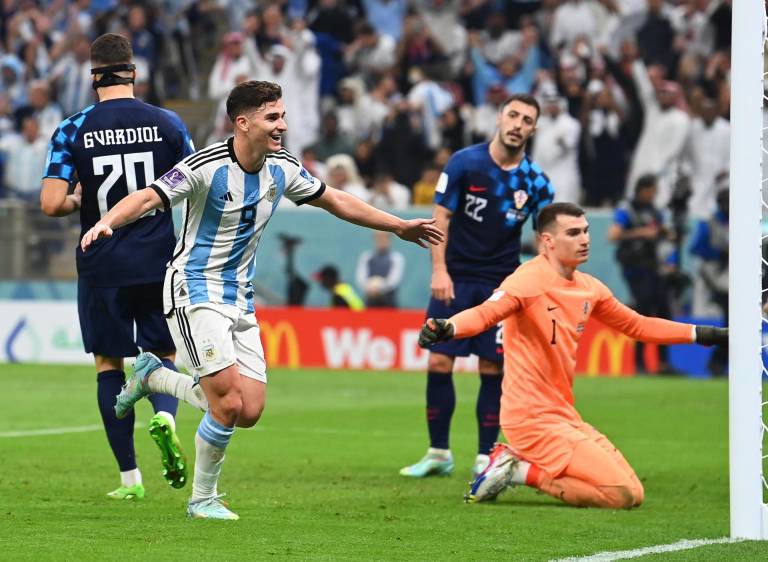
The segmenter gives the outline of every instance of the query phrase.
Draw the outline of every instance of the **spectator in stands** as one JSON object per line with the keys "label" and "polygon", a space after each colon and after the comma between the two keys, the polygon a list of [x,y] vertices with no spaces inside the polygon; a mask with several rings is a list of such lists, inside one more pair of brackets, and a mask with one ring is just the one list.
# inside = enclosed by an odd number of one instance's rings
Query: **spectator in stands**
{"label": "spectator in stands", "polygon": [[328,171],[329,184],[354,196],[366,202],[370,201],[371,194],[361,180],[356,166],[352,157],[346,154],[337,154],[327,159],[325,163]]}
{"label": "spectator in stands", "polygon": [[373,181],[376,172],[375,149],[375,143],[367,137],[356,144],[354,154],[354,161],[362,180],[366,185],[370,185]]}
{"label": "spectator in stands", "polygon": [[365,303],[367,308],[386,307],[397,307],[397,289],[403,278],[405,259],[401,252],[391,249],[391,234],[386,232],[374,232],[374,249],[362,252],[358,259],[355,278],[357,286],[362,289],[365,296]]}
{"label": "spectator in stands", "polygon": [[581,199],[581,181],[578,163],[581,129],[580,123],[567,112],[567,102],[555,91],[548,91],[542,97],[542,112],[537,122],[535,140],[531,156],[547,174],[555,189],[555,201],[569,202],[579,204]]}
{"label": "spectator in stands", "polygon": [[354,152],[354,145],[353,140],[339,129],[338,117],[334,111],[327,111],[322,119],[320,135],[317,141],[312,147],[316,154],[319,160],[324,161],[333,155],[340,154],[352,155]]}
{"label": "spectator in stands", "polygon": [[22,119],[21,130],[20,134],[11,134],[4,136],[0,140],[0,151],[4,156],[4,182],[7,196],[33,202],[39,198],[41,186],[41,172],[44,168],[47,151],[47,138],[41,135],[37,118],[33,115],[27,115]]}
{"label": "spectator in stands", "polygon": [[426,165],[422,172],[420,179],[413,185],[413,205],[431,205],[434,199],[435,189],[440,176],[441,171],[444,167],[433,162]]}
{"label": "spectator in stands", "polygon": [[16,108],[26,103],[26,86],[24,65],[15,54],[5,54],[0,57],[0,93],[4,93],[8,95],[11,101],[12,108]]}
{"label": "spectator in stands", "polygon": [[441,80],[445,80],[459,71],[465,60],[465,52],[467,44],[467,32],[459,20],[458,0],[414,0],[413,5],[419,21],[423,22],[423,31],[431,35],[445,60],[445,64],[440,64],[438,68],[431,69],[432,74]]}
{"label": "spectator in stands", "polygon": [[290,41],[292,48],[282,44],[275,44],[270,47],[264,58],[264,63],[255,70],[260,79],[281,84],[284,92],[283,97],[286,113],[286,118],[291,124],[285,144],[290,152],[300,154],[304,147],[311,145],[317,141],[320,122],[319,113],[319,76],[321,60],[314,47],[314,35],[299,22],[293,30]]}
{"label": "spectator in stands", "polygon": [[352,74],[356,74],[363,78],[366,84],[373,85],[376,76],[389,71],[395,62],[395,50],[396,44],[394,39],[387,35],[380,35],[370,23],[364,22],[357,26],[355,40],[345,48],[344,60],[348,71]]}
{"label": "spectator in stands", "polygon": [[375,207],[383,209],[398,210],[403,210],[409,207],[411,199],[411,192],[407,187],[393,180],[392,175],[381,173],[375,177],[370,190],[370,196],[369,203]]}
{"label": "spectator in stands", "polygon": [[424,135],[419,123],[412,118],[409,104],[403,100],[395,106],[385,122],[381,139],[377,146],[377,165],[379,169],[391,171],[395,180],[404,185],[412,185],[420,178],[423,162],[430,158],[431,152],[425,142]]}
{"label": "spectator in stands", "polygon": [[489,88],[495,84],[501,84],[510,94],[519,93],[528,93],[532,91],[537,72],[541,66],[541,52],[538,43],[538,31],[532,26],[528,26],[523,32],[523,37],[520,51],[513,55],[506,56],[495,66],[486,60],[481,50],[481,37],[477,34],[471,34],[469,39],[471,60],[474,67],[474,74],[472,80],[473,99],[475,104],[481,104],[486,99]]}
{"label": "spectator in stands", "polygon": [[345,308],[355,311],[363,310],[365,306],[363,301],[350,285],[341,281],[338,270],[334,265],[326,265],[313,274],[313,279],[319,282],[324,289],[330,293],[331,296],[330,307]]}
{"label": "spectator in stands", "polygon": [[368,20],[380,35],[386,35],[392,38],[396,42],[400,39],[403,22],[407,10],[408,0],[362,0]]}
{"label": "spectator in stands", "polygon": [[[641,176],[654,173],[658,179],[658,189],[656,205],[663,208],[669,203],[676,171],[688,137],[690,125],[688,113],[677,106],[681,101],[681,92],[678,84],[656,77],[656,84],[652,82],[649,71],[641,60],[635,60],[632,67],[633,76],[644,111],[644,121],[641,135],[632,160],[628,182],[629,189],[636,184]],[[653,70],[658,73],[657,67]]]}
{"label": "spectator in stands", "polygon": [[95,101],[90,70],[91,66],[89,58],[91,41],[87,35],[78,35],[71,39],[71,50],[53,66],[50,79],[57,96],[57,101],[65,116],[70,116]]}
{"label": "spectator in stands", "polygon": [[693,120],[687,141],[685,157],[691,175],[692,193],[688,205],[689,215],[704,220],[711,216],[715,209],[715,200],[718,184],[728,176],[730,157],[730,123],[725,119],[717,115],[717,107],[714,99],[706,98],[701,102],[701,114]]}
{"label": "spectator in stands", "polygon": [[244,56],[243,47],[243,35],[239,32],[228,32],[222,37],[220,51],[209,75],[208,86],[208,98],[218,101],[226,97],[236,84],[238,77],[252,75],[254,71],[247,56]]}
{"label": "spectator in stands", "polygon": [[522,41],[522,35],[520,31],[513,30],[508,28],[504,13],[498,10],[494,10],[487,16],[484,29],[481,33],[482,54],[487,61],[495,65],[500,63],[506,57],[513,56],[520,50]]}
{"label": "spectator in stands", "polygon": [[604,81],[595,79],[590,82],[583,110],[585,150],[584,157],[586,173],[584,179],[585,204],[592,207],[599,206],[615,206],[624,194],[629,154],[624,126],[626,114],[617,101],[611,86]]}
{"label": "spectator in stands", "polygon": [[637,32],[637,44],[643,61],[647,66],[658,64],[670,70],[676,68],[677,58],[676,49],[672,48],[675,38],[675,32],[669,19],[663,10],[664,6],[664,0],[647,0],[647,11],[645,21]]}
{"label": "spectator in stands", "polygon": [[397,46],[397,66],[399,71],[398,80],[401,91],[405,91],[417,81],[418,75],[412,73],[413,68],[425,69],[429,68],[433,75],[437,75],[444,71],[447,58],[441,45],[426,26],[422,18],[414,12],[405,17],[403,28],[403,35]]}
{"label": "spectator in stands", "polygon": [[[661,265],[658,246],[669,237],[662,212],[653,204],[657,194],[657,177],[651,174],[640,176],[635,187],[633,200],[625,202],[616,209],[614,221],[608,232],[608,240],[617,243],[616,258],[622,268],[622,272],[633,300],[632,308],[641,314],[669,319],[671,315],[668,288],[660,271]],[[660,371],[668,373],[672,371],[667,360],[666,348],[660,347]],[[643,344],[638,342],[637,351],[637,368],[639,372],[647,372],[643,359]]]}
{"label": "spectator in stands", "polygon": [[606,43],[608,33],[615,28],[618,23],[616,19],[618,8],[612,0],[565,0],[554,12],[549,42],[553,49],[560,50],[567,50],[580,37],[590,37],[595,44]]}
{"label": "spectator in stands", "polygon": [[[699,221],[690,246],[690,252],[699,258],[699,277],[709,291],[712,300],[722,313],[725,325],[728,325],[728,277],[729,255],[729,189],[723,189],[716,194],[717,209],[708,219]],[[726,345],[715,349],[710,359],[708,366],[712,375],[726,375],[728,365],[728,349]]]}
{"label": "spectator in stands", "polygon": [[486,101],[472,109],[468,124],[469,128],[470,142],[473,143],[490,142],[496,131],[498,108],[509,95],[503,85],[499,84],[494,84],[488,89]]}
{"label": "spectator in stands", "polygon": [[50,99],[50,88],[48,83],[44,80],[35,80],[29,83],[28,94],[28,104],[17,109],[15,113],[18,129],[21,130],[21,123],[24,118],[28,116],[34,116],[37,121],[40,135],[46,138],[50,138],[53,133],[63,119],[62,109]]}
{"label": "spectator in stands", "polygon": [[406,97],[412,111],[418,116],[426,145],[433,150],[437,149],[442,143],[440,117],[455,104],[455,100],[451,92],[441,84],[429,77],[422,68],[414,67],[411,71],[410,79],[412,86]]}

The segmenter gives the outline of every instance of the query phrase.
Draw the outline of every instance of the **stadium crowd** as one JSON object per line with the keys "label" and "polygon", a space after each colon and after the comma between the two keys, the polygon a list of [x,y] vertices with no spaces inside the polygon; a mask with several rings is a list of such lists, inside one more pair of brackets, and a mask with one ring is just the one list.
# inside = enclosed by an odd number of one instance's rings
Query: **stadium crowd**
{"label": "stadium crowd", "polygon": [[708,219],[716,209],[716,192],[727,185],[729,133],[730,0],[506,0],[204,0],[135,2],[116,0],[5,0],[0,17],[0,147],[3,169],[2,196],[37,199],[48,138],[60,120],[93,101],[88,56],[89,41],[105,31],[120,32],[130,38],[137,61],[137,96],[158,105],[209,100],[211,111],[204,124],[188,123],[199,146],[230,136],[231,126],[222,104],[233,85],[251,77],[283,84],[289,128],[286,145],[313,174],[379,207],[401,209],[413,204],[430,204],[439,173],[450,154],[462,147],[489,139],[494,132],[496,106],[512,93],[533,93],[543,105],[531,155],[551,177],[558,199],[611,208],[630,193],[637,179],[650,172],[658,177],[657,206],[667,207],[679,177],[689,177],[692,194],[688,203],[691,216]]}

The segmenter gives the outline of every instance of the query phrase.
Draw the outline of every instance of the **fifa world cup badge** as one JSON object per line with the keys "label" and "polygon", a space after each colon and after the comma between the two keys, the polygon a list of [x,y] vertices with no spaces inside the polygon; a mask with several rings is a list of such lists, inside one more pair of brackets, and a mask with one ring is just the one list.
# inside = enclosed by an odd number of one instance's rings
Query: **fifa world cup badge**
{"label": "fifa world cup badge", "polygon": [[514,200],[516,209],[522,209],[528,199],[528,193],[524,190],[516,190],[514,193]]}
{"label": "fifa world cup badge", "polygon": [[274,202],[276,198],[277,190],[277,186],[273,183],[271,183],[269,187],[266,195],[266,199],[270,202]]}

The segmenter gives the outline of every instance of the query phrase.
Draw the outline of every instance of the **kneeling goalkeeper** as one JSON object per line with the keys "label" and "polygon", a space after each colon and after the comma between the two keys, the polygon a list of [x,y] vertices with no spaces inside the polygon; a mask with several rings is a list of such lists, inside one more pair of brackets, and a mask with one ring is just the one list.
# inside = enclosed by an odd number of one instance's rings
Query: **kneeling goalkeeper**
{"label": "kneeling goalkeeper", "polygon": [[507,486],[528,485],[574,506],[613,508],[632,508],[640,505],[644,498],[643,486],[626,459],[607,438],[583,420],[575,408],[572,388],[578,342],[590,316],[637,340],[662,344],[689,343],[727,345],[729,329],[687,324],[639,315],[616,299],[608,288],[596,278],[576,270],[589,256],[590,236],[584,211],[572,203],[555,203],[543,208],[537,221],[543,253],[519,268],[505,280],[486,302],[446,319],[428,319],[421,331],[419,343],[422,347],[453,338],[472,337],[503,320],[504,373],[501,403],[501,427],[508,444],[498,444],[492,452],[490,465],[473,483],[465,499],[470,502],[493,500]]}

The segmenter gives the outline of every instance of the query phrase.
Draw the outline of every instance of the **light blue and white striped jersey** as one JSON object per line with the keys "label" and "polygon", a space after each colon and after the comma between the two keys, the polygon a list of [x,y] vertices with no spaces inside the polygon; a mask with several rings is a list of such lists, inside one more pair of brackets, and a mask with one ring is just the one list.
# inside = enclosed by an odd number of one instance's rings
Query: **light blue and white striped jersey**
{"label": "light blue and white striped jersey", "polygon": [[236,159],[232,137],[224,142],[216,143],[186,158],[151,185],[163,201],[166,209],[186,199],[180,236],[166,273],[164,293],[164,306],[167,314],[173,308],[206,302],[235,305],[248,312],[254,311],[252,280],[255,268],[255,252],[264,229],[283,195],[298,205],[321,196],[326,186],[306,171],[296,158],[283,149],[267,156],[260,170],[254,173],[246,173]]}

